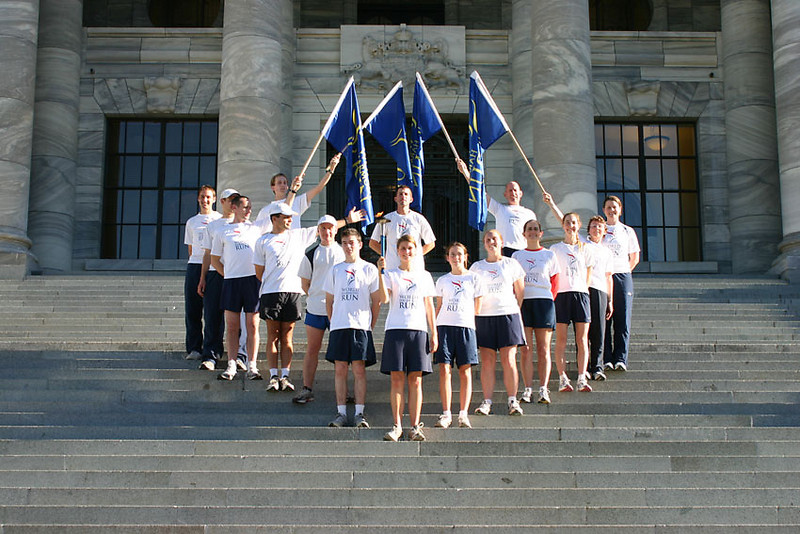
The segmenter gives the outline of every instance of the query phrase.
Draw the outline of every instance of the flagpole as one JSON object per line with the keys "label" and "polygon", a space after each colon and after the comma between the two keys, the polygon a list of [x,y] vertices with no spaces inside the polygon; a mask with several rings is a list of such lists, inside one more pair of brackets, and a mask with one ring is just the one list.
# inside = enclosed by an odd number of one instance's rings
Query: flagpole
{"label": "flagpole", "polygon": [[544,194],[546,191],[542,183],[533,167],[529,161],[522,148],[510,128],[508,131],[516,147],[519,151],[522,156],[522,158],[525,162],[536,181]]}
{"label": "flagpole", "polygon": [[421,87],[424,92],[434,111],[443,133],[454,155],[457,159],[461,159],[443,122],[436,106],[428,91],[426,86],[419,72],[417,72],[416,75],[417,82],[420,83]]}

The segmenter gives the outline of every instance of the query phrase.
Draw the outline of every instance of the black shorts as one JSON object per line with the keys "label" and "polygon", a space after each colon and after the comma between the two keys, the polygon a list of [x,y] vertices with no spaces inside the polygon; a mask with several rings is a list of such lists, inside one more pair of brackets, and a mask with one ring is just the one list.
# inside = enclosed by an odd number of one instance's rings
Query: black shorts
{"label": "black shorts", "polygon": [[523,324],[526,328],[546,328],[551,330],[555,330],[556,320],[555,306],[553,300],[544,298],[524,299],[521,308],[521,313]]}
{"label": "black shorts", "polygon": [[511,346],[521,346],[526,344],[519,313],[514,314],[494,316],[476,316],[476,325],[477,343],[479,348],[488,348],[494,350]]}
{"label": "black shorts", "polygon": [[260,317],[265,320],[285,322],[296,322],[301,318],[299,300],[300,302],[300,293],[279,292],[277,293],[269,293],[261,295],[260,304]]}
{"label": "black shorts", "polygon": [[588,293],[576,292],[565,292],[557,294],[555,299],[556,319],[558,324],[570,324],[570,322],[579,323],[591,323],[590,301]]}
{"label": "black shorts", "polygon": [[438,348],[434,355],[434,363],[439,364],[448,364],[451,366],[455,365],[459,368],[465,365],[475,365],[479,363],[476,336],[475,330],[466,327],[450,326],[443,325],[437,327],[438,337]]}
{"label": "black shorts", "polygon": [[366,366],[370,366],[376,363],[377,360],[373,340],[372,332],[358,329],[351,329],[339,329],[331,331],[329,335],[328,347],[325,358],[328,361],[332,362],[341,361],[350,363],[354,361],[364,361]]}
{"label": "black shorts", "polygon": [[260,282],[255,275],[245,277],[226,279],[223,280],[221,293],[220,304],[222,309],[227,311],[253,313],[258,310],[258,294]]}
{"label": "black shorts", "polygon": [[399,329],[389,329],[385,333],[381,362],[381,373],[386,374],[397,371],[408,373],[415,372],[420,372],[424,375],[431,373],[432,369],[431,359],[428,355],[429,348],[428,341],[428,333],[419,330]]}

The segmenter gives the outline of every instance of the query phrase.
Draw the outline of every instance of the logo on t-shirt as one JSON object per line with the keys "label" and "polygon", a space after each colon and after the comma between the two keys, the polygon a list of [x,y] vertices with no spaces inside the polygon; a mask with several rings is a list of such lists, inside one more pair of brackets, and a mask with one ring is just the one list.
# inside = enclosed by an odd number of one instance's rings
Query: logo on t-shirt
{"label": "logo on t-shirt", "polygon": [[415,291],[417,286],[416,285],[416,284],[413,280],[405,278],[400,279],[406,284],[406,286],[405,290],[407,293],[411,293]]}
{"label": "logo on t-shirt", "polygon": [[499,271],[495,270],[487,270],[486,272],[490,275],[490,279],[493,280],[497,279],[500,276]]}
{"label": "logo on t-shirt", "polygon": [[349,285],[351,285],[355,283],[356,277],[355,270],[351,269],[345,269],[346,277],[348,286]]}
{"label": "logo on t-shirt", "polygon": [[464,292],[463,284],[461,282],[455,281],[451,281],[451,282],[454,287],[454,295],[458,295]]}

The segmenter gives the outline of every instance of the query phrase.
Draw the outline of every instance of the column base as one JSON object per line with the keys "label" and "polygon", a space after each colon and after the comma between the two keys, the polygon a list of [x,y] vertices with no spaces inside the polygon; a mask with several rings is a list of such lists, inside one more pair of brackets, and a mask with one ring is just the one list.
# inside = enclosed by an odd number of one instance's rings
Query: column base
{"label": "column base", "polygon": [[36,264],[35,258],[31,255],[30,250],[31,242],[27,237],[16,229],[6,228],[0,229],[0,279],[7,280],[23,280],[31,271]]}
{"label": "column base", "polygon": [[793,284],[800,284],[800,232],[796,232],[783,237],[784,238],[779,245],[779,249],[781,253],[773,262],[768,274],[780,276],[783,279]]}

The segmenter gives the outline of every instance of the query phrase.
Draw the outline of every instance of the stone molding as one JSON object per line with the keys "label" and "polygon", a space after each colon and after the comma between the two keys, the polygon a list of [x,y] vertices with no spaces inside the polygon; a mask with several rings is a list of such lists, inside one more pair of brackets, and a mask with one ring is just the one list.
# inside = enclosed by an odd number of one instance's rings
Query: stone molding
{"label": "stone molding", "polygon": [[175,112],[177,95],[181,82],[180,78],[173,77],[169,78],[163,77],[146,77],[143,84],[146,96],[147,113],[166,113],[171,114]]}
{"label": "stone molding", "polygon": [[657,105],[660,86],[660,82],[646,82],[639,81],[635,82],[625,82],[626,95],[631,116],[636,117],[656,116],[657,112]]}

